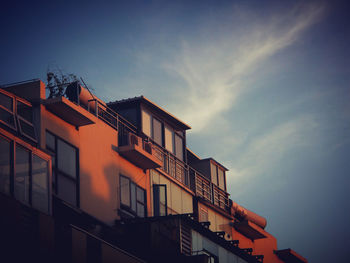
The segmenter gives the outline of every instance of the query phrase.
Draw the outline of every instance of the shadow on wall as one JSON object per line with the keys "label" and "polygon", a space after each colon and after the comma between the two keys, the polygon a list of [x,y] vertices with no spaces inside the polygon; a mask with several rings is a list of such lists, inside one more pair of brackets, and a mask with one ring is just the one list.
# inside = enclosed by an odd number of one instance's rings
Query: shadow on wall
{"label": "shadow on wall", "polygon": [[80,208],[85,211],[91,215],[108,224],[113,224],[118,215],[117,211],[119,207],[119,170],[116,164],[109,164],[100,170],[96,171],[91,171],[81,170],[80,177]]}

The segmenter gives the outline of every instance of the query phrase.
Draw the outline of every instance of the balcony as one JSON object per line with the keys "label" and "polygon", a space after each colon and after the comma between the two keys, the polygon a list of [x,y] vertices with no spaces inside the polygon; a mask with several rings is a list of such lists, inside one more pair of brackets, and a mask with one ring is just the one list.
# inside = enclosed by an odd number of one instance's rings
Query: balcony
{"label": "balcony", "polygon": [[219,208],[229,213],[229,194],[213,184],[200,173],[168,151],[154,142],[149,138],[141,138],[137,136],[137,128],[118,114],[97,99],[88,99],[88,102],[83,107],[100,119],[118,131],[119,142],[118,153],[142,169],[151,169],[158,168],[185,187],[194,192],[199,197]]}
{"label": "balcony", "polygon": [[127,137],[126,143],[122,140],[119,145],[123,145],[118,147],[118,151],[120,155],[121,155],[139,167],[143,169],[151,169],[161,167],[162,165],[161,161],[154,156],[152,147],[151,143],[148,143],[144,141],[139,137],[133,133],[129,133]]}
{"label": "balcony", "polygon": [[44,104],[47,109],[67,122],[77,127],[93,124],[94,122],[89,116],[85,109],[84,109],[78,105],[64,97],[60,96],[55,98],[47,99],[45,100]]}
{"label": "balcony", "polygon": [[229,194],[212,183],[201,174],[190,166],[179,159],[162,147],[158,146],[155,142],[151,145],[153,146],[155,156],[161,161],[162,166],[159,168],[171,177],[180,183],[194,192],[196,196],[202,199],[227,212],[230,212],[229,207]]}
{"label": "balcony", "polygon": [[234,222],[234,224],[233,225],[236,230],[245,236],[253,240],[265,238],[267,237],[264,233],[264,231],[260,228],[251,222],[247,220],[243,220],[245,221],[240,221]]}

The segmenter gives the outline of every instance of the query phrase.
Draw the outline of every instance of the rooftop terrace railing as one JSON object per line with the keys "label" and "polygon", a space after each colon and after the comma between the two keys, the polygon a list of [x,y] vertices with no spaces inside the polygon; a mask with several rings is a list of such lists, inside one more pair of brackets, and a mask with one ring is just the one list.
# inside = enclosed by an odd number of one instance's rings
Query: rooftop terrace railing
{"label": "rooftop terrace railing", "polygon": [[[151,141],[154,156],[161,161],[162,165],[160,169],[180,183],[195,193],[199,197],[226,211],[229,211],[229,194],[214,184],[203,175],[168,151],[164,148],[156,143],[148,137],[143,137],[143,143]],[[124,145],[128,143],[129,133],[137,134],[137,128],[118,114],[95,99],[93,99],[88,102],[94,102],[91,108],[89,103],[88,110],[93,113],[99,118],[112,127],[118,130],[119,141],[119,145]]]}

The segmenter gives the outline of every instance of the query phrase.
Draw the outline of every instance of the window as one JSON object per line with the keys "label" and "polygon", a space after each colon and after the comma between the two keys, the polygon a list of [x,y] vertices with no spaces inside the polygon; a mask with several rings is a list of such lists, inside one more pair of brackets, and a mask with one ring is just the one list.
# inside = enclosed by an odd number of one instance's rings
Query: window
{"label": "window", "polygon": [[153,118],[153,132],[152,137],[154,141],[158,144],[162,146],[163,144],[162,127],[162,123],[155,118]]}
{"label": "window", "polygon": [[148,112],[142,111],[142,130],[144,134],[150,137],[151,137],[151,118],[150,114],[146,113]]}
{"label": "window", "polygon": [[18,145],[16,145],[16,156],[15,169],[14,192],[15,198],[20,201],[24,203],[29,203],[29,193],[30,159],[30,152],[24,148]]}
{"label": "window", "polygon": [[211,182],[217,186],[221,189],[225,191],[226,191],[225,180],[225,172],[223,169],[212,163],[210,164],[211,168]]}
{"label": "window", "polygon": [[50,173],[48,169],[49,165],[49,159],[46,157],[36,149],[29,149],[17,142],[17,139],[10,140],[0,136],[0,191],[6,194],[14,196],[19,201],[48,214],[50,208],[49,204],[50,200],[49,197],[50,189],[48,184]]}
{"label": "window", "polygon": [[136,216],[141,217],[145,217],[146,215],[146,191],[142,188],[137,185],[133,182],[127,177],[126,177],[122,175],[120,177],[120,196],[121,208],[127,211],[133,215]]}
{"label": "window", "polygon": [[130,195],[131,197],[130,190],[130,180],[128,178],[121,176],[120,177],[120,184],[121,200],[121,204],[122,204],[129,207],[131,202],[130,201]]}
{"label": "window", "polygon": [[212,163],[210,164],[211,168],[211,182],[216,185],[218,185],[217,172],[217,166]]}
{"label": "window", "polygon": [[45,160],[36,155],[33,155],[32,168],[32,206],[42,211],[47,211],[48,209],[48,202],[49,198],[48,193],[48,176],[47,178],[48,170],[48,162]]}
{"label": "window", "polygon": [[0,93],[0,121],[7,126],[13,129],[16,129],[16,124],[15,120],[14,107],[13,108],[14,102],[14,98],[5,94],[1,92]]}
{"label": "window", "polygon": [[10,168],[11,162],[10,164],[11,156],[11,145],[10,141],[2,137],[0,137],[0,192],[7,194],[10,194],[10,172],[11,172]]}
{"label": "window", "polygon": [[167,196],[166,185],[153,185],[153,194],[154,212],[154,216],[166,216],[167,214]]}
{"label": "window", "polygon": [[173,153],[173,132],[169,127],[165,126],[165,146],[166,150],[167,150],[172,153]]}
{"label": "window", "polygon": [[54,192],[58,195],[58,197],[67,202],[76,206],[79,206],[78,175],[79,175],[78,162],[78,149],[58,137],[47,131],[46,134],[46,148],[50,151],[52,156],[53,184],[53,188]]}
{"label": "window", "polygon": [[179,135],[175,134],[175,153],[176,157],[182,161],[183,161],[183,140]]}
{"label": "window", "polygon": [[219,188],[222,188],[220,189],[225,190],[225,173],[222,169],[218,167],[218,184]]}
{"label": "window", "polygon": [[17,123],[19,130],[20,134],[36,142],[36,136],[34,127],[33,122],[33,114],[32,107],[30,103],[20,99],[13,95],[8,94],[4,91],[0,91],[0,122],[13,129],[17,131]]}
{"label": "window", "polygon": [[35,128],[34,130],[33,121],[33,114],[31,105],[25,103],[20,101],[21,100],[16,100],[17,106],[17,115],[19,127],[21,134],[31,139],[36,141]]}

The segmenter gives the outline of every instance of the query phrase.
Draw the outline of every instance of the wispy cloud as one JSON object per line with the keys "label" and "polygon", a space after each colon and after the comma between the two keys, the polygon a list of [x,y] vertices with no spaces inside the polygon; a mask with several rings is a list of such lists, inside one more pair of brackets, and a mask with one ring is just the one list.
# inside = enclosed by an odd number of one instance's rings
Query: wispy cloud
{"label": "wispy cloud", "polygon": [[194,132],[202,130],[212,120],[220,114],[232,108],[235,104],[237,97],[249,88],[248,84],[252,79],[252,74],[259,66],[263,66],[263,62],[276,53],[296,42],[300,37],[302,33],[320,18],[324,8],[322,5],[302,5],[284,13],[273,16],[267,21],[261,21],[254,19],[254,23],[242,32],[231,31],[226,32],[226,36],[201,43],[183,41],[181,48],[172,62],[166,63],[165,67],[169,72],[174,73],[183,80],[184,85],[183,90],[185,94],[180,103],[172,106],[172,110],[176,112],[178,116],[190,123]]}
{"label": "wispy cloud", "polygon": [[304,115],[280,124],[266,132],[266,133],[256,137],[245,146],[238,159],[236,159],[234,163],[236,175],[241,176],[249,176],[255,174],[255,175],[262,171],[267,170],[270,166],[274,166],[279,160],[283,158],[286,153],[293,149],[294,149],[309,145],[311,142],[304,139],[310,137],[310,136],[317,126],[317,122],[309,115]]}

